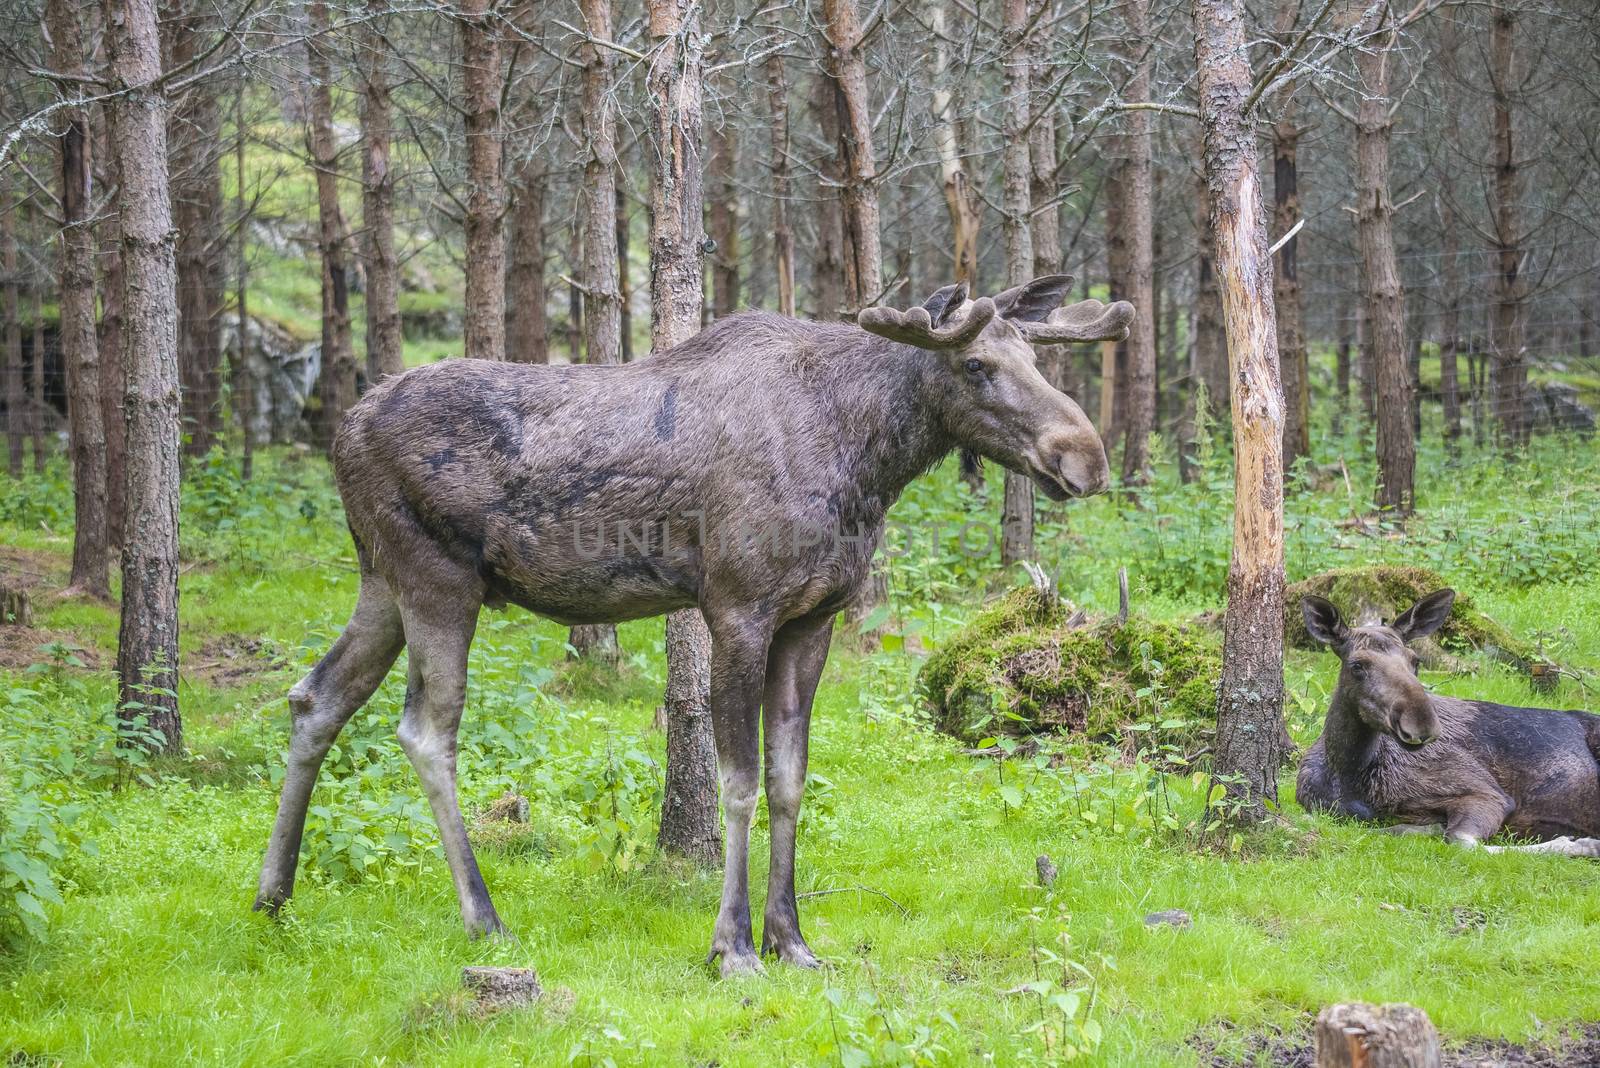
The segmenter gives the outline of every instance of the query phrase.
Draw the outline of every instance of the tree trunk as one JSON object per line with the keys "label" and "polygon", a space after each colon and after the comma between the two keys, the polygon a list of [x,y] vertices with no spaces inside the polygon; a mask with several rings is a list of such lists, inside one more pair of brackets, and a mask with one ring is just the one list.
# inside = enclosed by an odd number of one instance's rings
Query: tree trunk
{"label": "tree trunk", "polygon": [[947,9],[944,2],[933,4],[930,14],[935,49],[933,103],[933,113],[936,123],[933,133],[941,171],[943,192],[950,221],[955,282],[965,281],[974,292],[978,284],[978,240],[982,219],[982,203],[978,200],[961,150],[958,126],[956,98],[950,87],[953,82],[960,84],[952,72],[946,36]]}
{"label": "tree trunk", "polygon": [[366,334],[368,383],[373,385],[404,370],[404,338],[399,306],[399,268],[394,235],[394,208],[395,180],[390,168],[392,125],[392,110],[388,68],[389,48],[384,36],[385,0],[367,0],[367,20],[361,29],[363,88],[361,115],[363,248],[366,279]]}
{"label": "tree trunk", "polygon": [[[1374,4],[1361,20],[1360,33],[1379,35],[1358,51],[1356,61],[1363,85],[1357,112],[1356,152],[1357,216],[1370,341],[1374,361],[1377,416],[1378,507],[1404,514],[1411,512],[1414,496],[1415,447],[1410,422],[1411,384],[1407,368],[1404,301],[1394,243],[1389,154],[1391,131],[1389,76],[1396,35],[1386,6]],[[1368,0],[1354,0],[1364,6]]]}
{"label": "tree trunk", "polygon": [[106,0],[111,90],[121,94],[112,100],[114,149],[122,182],[120,216],[124,281],[127,447],[127,526],[122,562],[122,600],[118,650],[119,714],[125,723],[144,719],[151,747],[175,753],[183,747],[177,695],[179,424],[176,265],[167,169],[167,103],[154,84],[161,70],[155,0]]}
{"label": "tree trunk", "polygon": [[[685,341],[698,330],[703,302],[702,81],[703,56],[697,4],[692,0],[647,0],[649,33],[652,48],[646,86],[651,110],[650,257],[652,349],[659,351]],[[717,810],[718,790],[716,753],[709,708],[710,635],[697,608],[671,613],[666,624],[668,675],[666,699],[667,767],[658,844],[665,851],[677,853],[703,864],[714,864],[723,857]]]}
{"label": "tree trunk", "polygon": [[25,443],[27,431],[25,384],[23,367],[20,304],[20,275],[18,257],[17,226],[22,201],[15,191],[15,179],[11,179],[6,190],[10,195],[0,214],[0,270],[3,274],[4,379],[9,471],[12,478],[21,478],[24,472]]}
{"label": "tree trunk", "polygon": [[[1056,132],[1053,109],[1043,108],[1029,117],[1033,125],[1029,135],[1030,194],[1031,208],[1030,222],[1033,251],[1033,274],[1039,276],[1062,272],[1064,264],[1060,225],[1060,207],[1052,204],[1056,197]],[[1067,363],[1071,352],[1066,346],[1035,346],[1041,372],[1052,385],[1065,392]],[[1034,41],[1031,47],[1032,63],[1030,74],[1031,87],[1035,89],[1048,85],[1052,68],[1041,56],[1042,41]]]}
{"label": "tree trunk", "polygon": [[237,346],[232,369],[234,395],[232,403],[241,428],[241,481],[250,481],[253,477],[255,439],[253,423],[257,405],[249,336],[248,293],[248,238],[245,163],[246,130],[244,105],[249,82],[241,68],[235,104],[235,161],[237,226],[236,237],[236,302]]}
{"label": "tree trunk", "polygon": [[1194,361],[1198,381],[1204,388],[1208,432],[1228,415],[1231,402],[1228,352],[1222,316],[1222,305],[1216,277],[1213,240],[1209,230],[1209,199],[1205,179],[1202,174],[1196,202],[1199,214],[1200,248],[1197,259]]}
{"label": "tree trunk", "polygon": [[[73,473],[74,540],[69,588],[96,598],[109,599],[109,542],[105,510],[106,451],[95,313],[95,243],[91,217],[92,185],[91,143],[88,116],[82,107],[65,111],[60,139],[62,242],[60,301],[60,333],[63,362],[66,368],[69,427]],[[76,0],[49,0],[46,11],[51,47],[50,62],[57,72],[75,75],[85,74],[83,34]]]}
{"label": "tree trunk", "polygon": [[791,195],[789,154],[790,150],[788,87],[781,54],[775,54],[766,59],[771,146],[770,168],[773,203],[773,250],[778,309],[779,314],[790,317],[796,314],[795,291],[795,257],[794,236],[789,217],[789,200]]}
{"label": "tree trunk", "polygon": [[[580,201],[582,236],[583,330],[587,364],[614,364],[620,362],[620,304],[615,211],[617,162],[612,53],[607,49],[586,42],[580,50],[583,66],[580,124],[585,141],[582,152],[584,180]],[[578,658],[615,666],[621,655],[614,623],[571,627],[569,640]],[[582,0],[585,27],[591,37],[609,41],[612,37],[611,0]]]}
{"label": "tree trunk", "polygon": [[[1440,394],[1443,413],[1443,435],[1447,451],[1453,458],[1458,452],[1462,428],[1458,360],[1461,300],[1464,292],[1459,247],[1460,220],[1456,218],[1453,166],[1442,162],[1432,175],[1438,190],[1435,200],[1440,219],[1441,246],[1440,267],[1443,306],[1441,315],[1440,360]],[[1439,53],[1442,64],[1453,77],[1456,73],[1459,43],[1457,13],[1448,9],[1439,13],[1440,38]],[[1447,93],[1444,97],[1444,136],[1448,144],[1459,144],[1460,93]]]}
{"label": "tree trunk", "polygon": [[709,235],[715,247],[711,254],[712,308],[714,317],[720,319],[731,315],[737,310],[739,302],[739,243],[737,189],[735,179],[737,131],[732,127],[731,119],[708,128],[708,211]]}
{"label": "tree trunk", "polygon": [[[1034,257],[1030,224],[1032,204],[1032,172],[1028,134],[1031,61],[1029,53],[1027,0],[1003,0],[1002,14],[1005,84],[1005,103],[1002,121],[1003,227],[1008,285],[1020,285],[1033,279]],[[1005,474],[1001,537],[1001,561],[1003,568],[1033,557],[1034,505],[1032,480],[1008,470]]]}
{"label": "tree trunk", "polygon": [[[1100,434],[1106,445],[1109,460],[1115,464],[1115,442],[1124,436],[1125,396],[1126,342],[1108,341],[1101,343],[1101,358]],[[1126,171],[1122,160],[1114,160],[1108,166],[1110,173],[1106,180],[1112,184],[1113,192],[1106,197],[1104,213],[1106,263],[1109,294],[1113,299],[1123,299],[1126,295],[1127,264],[1128,260],[1127,229],[1122,220],[1124,201],[1120,193]]]}
{"label": "tree trunk", "polygon": [[[1309,365],[1297,261],[1299,235],[1287,239],[1278,252],[1274,275],[1280,369],[1285,401],[1283,458],[1285,470],[1310,453]],[[1298,184],[1297,150],[1300,132],[1293,100],[1286,102],[1273,128],[1274,186],[1274,232],[1282,239],[1301,219],[1301,200]],[[1286,38],[1294,28],[1293,11],[1298,8],[1298,0],[1292,0],[1284,7],[1286,25],[1280,22],[1280,31]]]}
{"label": "tree trunk", "polygon": [[1375,1005],[1357,1003],[1329,1005],[1318,1014],[1315,1024],[1315,1068],[1442,1068],[1442,1055],[1439,1034],[1423,1010],[1406,1004]]}
{"label": "tree trunk", "polygon": [[[504,291],[505,255],[502,220],[506,200],[501,168],[500,94],[501,87],[500,30],[490,0],[461,0],[459,8],[463,70],[465,140],[467,161],[464,348],[466,357],[502,361],[506,354]],[[593,23],[597,1],[606,25],[605,39],[609,39],[609,0],[589,0],[583,5],[586,19]],[[604,113],[597,121],[609,124],[611,103],[607,99],[599,104]],[[589,74],[586,70],[584,100],[589,103]],[[609,86],[609,60],[602,71]],[[607,213],[612,209],[609,196],[605,202]],[[592,52],[605,51],[585,45]]]}
{"label": "tree trunk", "polygon": [[770,166],[773,203],[773,243],[778,309],[780,315],[792,316],[796,314],[795,289],[795,257],[794,236],[789,217],[789,200],[791,195],[789,154],[790,150],[788,91],[782,55],[776,52],[766,60],[772,156]]}
{"label": "tree trunk", "polygon": [[510,268],[507,281],[509,322],[507,356],[514,362],[543,364],[549,361],[548,325],[546,308],[547,292],[545,281],[544,216],[546,177],[535,159],[529,157],[518,160],[514,171],[511,213],[512,235]]}
{"label": "tree trunk", "polygon": [[30,357],[30,389],[29,408],[32,414],[30,425],[33,449],[33,464],[35,473],[42,474],[46,467],[46,422],[51,413],[46,400],[45,375],[47,354],[44,327],[43,293],[36,286],[32,293],[32,303]]}
{"label": "tree trunk", "polygon": [[632,333],[632,286],[630,278],[630,226],[627,191],[625,187],[626,173],[620,162],[615,179],[615,226],[617,253],[619,351],[620,362],[631,362],[633,358]]}
{"label": "tree trunk", "polygon": [[1271,262],[1252,117],[1241,113],[1252,79],[1246,47],[1243,0],[1193,0],[1193,18],[1200,109],[1204,132],[1204,163],[1228,351],[1232,418],[1236,453],[1234,533],[1229,572],[1213,776],[1225,786],[1239,820],[1256,821],[1266,817],[1265,802],[1276,801],[1276,775],[1288,752],[1283,717],[1283,643],[1284,561],[1282,475],[1282,397],[1278,374]]}
{"label": "tree trunk", "polygon": [[820,164],[821,181],[818,185],[816,218],[818,233],[813,252],[812,273],[816,319],[823,321],[837,320],[845,300],[844,285],[844,222],[842,201],[835,191],[843,185],[843,178],[837,153],[830,150],[839,144],[839,125],[835,86],[832,79],[823,73],[813,80],[813,106],[823,143],[829,147]]}
{"label": "tree trunk", "polygon": [[873,119],[856,0],[822,0],[826,52],[825,67],[836,88],[841,124],[839,142],[843,174],[845,300],[853,311],[877,302],[882,294],[880,228],[880,214],[873,143]]}
{"label": "tree trunk", "polygon": [[1335,405],[1333,430],[1336,437],[1343,434],[1344,418],[1348,411],[1349,405],[1351,374],[1351,318],[1347,303],[1341,309],[1338,339],[1335,352]]}
{"label": "tree trunk", "polygon": [[[123,323],[124,272],[122,268],[120,219],[106,212],[99,221],[97,235],[100,282],[101,316],[96,341],[100,357],[100,392],[106,441],[106,505],[108,538],[111,545],[119,548],[124,542],[126,486],[126,420],[124,404],[125,385]],[[121,187],[112,135],[109,106],[98,110],[95,159],[102,170],[99,180],[103,188]]]}
{"label": "tree trunk", "polygon": [[1524,401],[1527,373],[1525,346],[1525,318],[1526,284],[1521,272],[1522,253],[1519,208],[1520,184],[1519,163],[1514,150],[1514,123],[1512,94],[1515,84],[1515,47],[1516,11],[1505,2],[1496,2],[1492,9],[1490,59],[1493,107],[1494,179],[1491,188],[1497,267],[1491,338],[1495,414],[1503,444],[1512,451],[1527,444],[1530,429]]}
{"label": "tree trunk", "polygon": [[[1148,111],[1134,111],[1123,117],[1128,129],[1122,140],[1126,156],[1119,193],[1123,199],[1120,225],[1126,229],[1127,255],[1125,289],[1118,297],[1133,302],[1136,313],[1127,343],[1125,435],[1121,478],[1125,485],[1142,485],[1149,477],[1149,438],[1155,427],[1156,394],[1155,389],[1156,357],[1154,267],[1154,232],[1151,117]],[[1151,57],[1148,0],[1126,0],[1123,6],[1126,38],[1134,71],[1123,92],[1129,101],[1148,102],[1151,94]]]}
{"label": "tree trunk", "polygon": [[307,132],[308,147],[316,177],[319,220],[319,249],[322,261],[322,367],[315,390],[314,427],[321,445],[329,449],[344,415],[357,399],[357,372],[351,335],[346,248],[347,236],[339,202],[337,147],[333,130],[332,82],[329,57],[333,43],[328,39],[329,15],[325,0],[310,0],[306,8],[311,36],[307,43],[311,80],[310,126]]}
{"label": "tree trunk", "polygon": [[[178,231],[179,352],[183,424],[188,436],[185,451],[191,455],[205,455],[220,433],[221,364],[220,319],[222,307],[220,237],[222,203],[219,164],[220,116],[210,84],[203,81],[184,92],[169,131],[170,173],[175,224]],[[200,5],[174,0],[161,22],[172,67],[194,62],[213,23]]]}

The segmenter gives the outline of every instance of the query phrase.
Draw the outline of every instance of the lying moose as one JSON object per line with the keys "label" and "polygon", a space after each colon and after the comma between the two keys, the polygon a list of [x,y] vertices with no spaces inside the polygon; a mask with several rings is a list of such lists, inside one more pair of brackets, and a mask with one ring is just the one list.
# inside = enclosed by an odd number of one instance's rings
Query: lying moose
{"label": "lying moose", "polygon": [[1393,818],[1406,822],[1389,829],[1399,833],[1443,833],[1450,841],[1471,847],[1503,830],[1539,843],[1510,848],[1600,857],[1600,717],[1586,712],[1522,708],[1429,694],[1417,678],[1418,655],[1406,644],[1436,632],[1449,618],[1455,593],[1445,588],[1427,595],[1388,625],[1348,626],[1334,605],[1318,596],[1302,598],[1302,611],[1309,634],[1335,651],[1343,664],[1321,736],[1310,748],[1298,773],[1297,798],[1304,807],[1369,820]]}
{"label": "lying moose", "polygon": [[[712,634],[710,698],[726,827],[726,878],[710,951],[724,974],[760,970],[749,917],[746,852],[762,763],[757,715],[764,715],[767,795],[773,836],[762,950],[804,967],[817,964],[800,931],[794,893],[794,838],[805,781],[810,711],[836,614],[865,580],[887,510],[910,481],[962,446],[1032,478],[1052,500],[1100,493],[1110,477],[1102,441],[1079,407],[1040,376],[1031,345],[1125,338],[1134,308],[1088,301],[1060,308],[1072,279],[1048,275],[989,298],[967,301],[965,285],[945,287],[910,312],[868,308],[856,324],[807,322],[756,312],[730,317],[675,348],[623,365],[554,366],[453,360],[414,369],[375,387],[345,418],[333,447],[334,466],[359,561],[360,590],[352,618],[329,652],[290,693],[291,745],[281,801],[262,870],[256,907],[276,911],[292,893],[309,796],[326,753],[349,718],[372,695],[404,647],[409,650],[407,690],[398,734],[430,801],[469,934],[503,930],[470,847],[456,792],[456,746],[466,689],[467,657],[481,606],[514,603],[565,624],[617,622],[697,605]],[[730,530],[761,536],[756,550]]]}

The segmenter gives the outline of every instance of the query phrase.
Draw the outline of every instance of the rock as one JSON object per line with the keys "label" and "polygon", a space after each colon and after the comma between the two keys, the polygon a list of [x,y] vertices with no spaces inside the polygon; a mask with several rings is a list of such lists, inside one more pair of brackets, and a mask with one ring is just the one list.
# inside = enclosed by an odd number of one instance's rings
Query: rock
{"label": "rock", "polygon": [[1540,384],[1530,384],[1527,388],[1526,399],[1527,413],[1531,429],[1545,432],[1566,431],[1575,432],[1586,438],[1593,436],[1596,430],[1596,416],[1594,411],[1579,400],[1580,394],[1576,387],[1564,382],[1553,381]]}
{"label": "rock", "polygon": [[528,1005],[536,1001],[544,991],[533,968],[487,967],[478,966],[463,968],[463,985],[473,996],[480,1009],[491,1012]]}
{"label": "rock", "polygon": [[1159,927],[1164,926],[1179,929],[1189,928],[1192,924],[1192,918],[1186,911],[1178,909],[1172,909],[1153,912],[1144,916],[1144,924],[1148,927]]}
{"label": "rock", "polygon": [[1036,860],[1037,879],[1041,887],[1050,888],[1057,878],[1058,870],[1056,865],[1048,855],[1039,855]]}

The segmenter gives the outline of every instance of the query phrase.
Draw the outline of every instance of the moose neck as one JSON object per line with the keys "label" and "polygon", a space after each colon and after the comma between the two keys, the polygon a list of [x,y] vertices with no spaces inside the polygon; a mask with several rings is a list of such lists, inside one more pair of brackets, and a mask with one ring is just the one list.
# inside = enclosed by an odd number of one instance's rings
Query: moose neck
{"label": "moose neck", "polygon": [[881,339],[865,338],[855,359],[828,361],[832,379],[826,391],[836,406],[838,435],[853,476],[865,499],[886,510],[913,479],[931,469],[957,445],[953,437],[944,429],[942,417],[943,377],[938,355]]}
{"label": "moose neck", "polygon": [[1361,717],[1354,697],[1341,685],[1334,691],[1324,725],[1323,742],[1328,764],[1343,780],[1352,781],[1375,761],[1380,741],[1379,735]]}

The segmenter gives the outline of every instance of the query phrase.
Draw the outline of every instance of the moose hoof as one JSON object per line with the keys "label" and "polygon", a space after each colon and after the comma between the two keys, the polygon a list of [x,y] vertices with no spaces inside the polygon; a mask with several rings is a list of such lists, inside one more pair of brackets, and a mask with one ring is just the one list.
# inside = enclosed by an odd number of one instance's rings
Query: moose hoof
{"label": "moose hoof", "polygon": [[818,969],[822,967],[822,963],[809,948],[804,939],[797,935],[790,938],[779,940],[763,939],[762,956],[773,954],[784,964],[807,969]]}
{"label": "moose hoof", "polygon": [[765,967],[751,946],[739,949],[719,950],[714,948],[708,956],[708,961],[720,958],[720,974],[722,979],[765,974]]}

